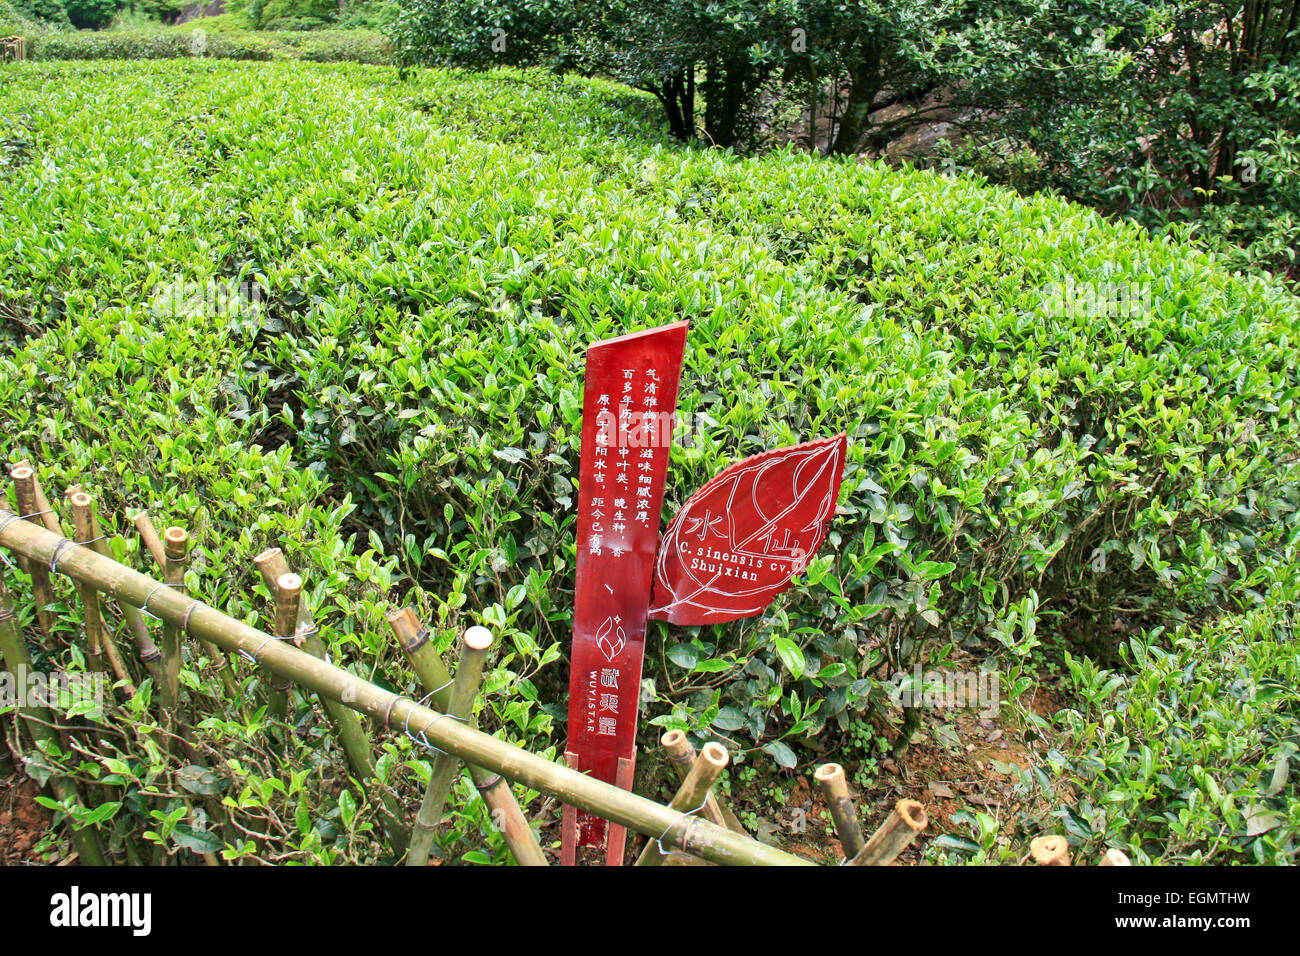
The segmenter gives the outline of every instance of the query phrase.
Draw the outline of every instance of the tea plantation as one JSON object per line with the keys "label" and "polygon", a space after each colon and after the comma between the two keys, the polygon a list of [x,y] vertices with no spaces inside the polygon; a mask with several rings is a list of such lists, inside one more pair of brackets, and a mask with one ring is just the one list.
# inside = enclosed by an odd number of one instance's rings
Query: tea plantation
{"label": "tea plantation", "polygon": [[[402,692],[416,689],[383,615],[401,601],[440,622],[444,647],[465,623],[490,623],[502,636],[480,725],[550,756],[563,747],[584,349],[592,340],[687,318],[691,325],[679,404],[690,430],[673,450],[666,514],[722,467],[759,450],[847,431],[851,450],[829,542],[798,583],[759,618],[711,629],[651,624],[643,696],[642,751],[667,727],[730,743],[732,803],[754,814],[825,759],[843,762],[868,794],[901,762],[918,720],[888,706],[890,675],[959,658],[1001,673],[1003,720],[1034,743],[1015,783],[1025,808],[1018,815],[960,814],[923,852],[932,862],[1016,861],[1032,835],[1061,831],[1089,858],[1114,845],[1141,861],[1283,862],[1295,860],[1298,645],[1294,644],[1300,303],[1279,280],[1229,273],[1206,254],[1046,196],[1025,198],[969,179],[783,151],[751,159],[672,143],[660,129],[654,101],[616,84],[523,71],[470,75],[351,64],[105,61],[7,64],[0,75],[0,442],[6,462],[31,458],[45,487],[92,489],[111,524],[139,506],[195,536],[190,591],[236,617],[268,627],[269,605],[250,558],[277,545],[301,571],[335,661]],[[288,860],[377,859],[373,805],[318,770],[338,753],[305,702],[289,772],[269,760],[260,729],[212,701],[199,733],[238,783],[230,792]],[[118,757],[82,770],[121,792],[120,830],[139,826],[130,794],[174,771],[144,737],[117,741]],[[504,859],[498,836],[468,809],[442,838],[448,855],[478,863]],[[416,802],[428,764],[406,737],[386,738],[380,774]],[[1060,288],[1086,285],[1140,289],[1141,308],[1056,307]],[[203,701],[202,661],[195,657],[182,677]],[[672,786],[647,758],[642,792]],[[237,841],[222,848],[230,860],[255,851]],[[529,812],[556,814],[532,793]],[[148,554],[120,555],[149,571]]]}

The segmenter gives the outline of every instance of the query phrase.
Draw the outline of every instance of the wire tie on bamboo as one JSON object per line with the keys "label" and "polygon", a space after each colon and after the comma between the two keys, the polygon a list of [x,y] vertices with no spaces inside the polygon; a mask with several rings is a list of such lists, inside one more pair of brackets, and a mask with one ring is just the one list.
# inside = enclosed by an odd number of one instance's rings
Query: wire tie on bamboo
{"label": "wire tie on bamboo", "polygon": [[67,548],[73,546],[83,546],[108,537],[102,534],[101,535],[82,541],[76,541],[66,538],[66,537],[57,542],[49,563],[49,569],[51,573],[58,573],[57,565],[62,556],[62,552]]}
{"label": "wire tie on bamboo", "polygon": [[431,727],[442,719],[449,718],[460,721],[464,723],[468,722],[469,718],[447,713],[439,713],[434,719],[427,724],[420,732],[420,737],[424,740],[424,745],[431,750],[444,755],[448,755],[447,752],[428,742],[426,734]]}
{"label": "wire tie on bamboo", "polygon": [[[409,725],[411,710],[408,710],[405,720],[404,729],[404,734],[414,742],[418,743],[427,748],[433,748],[424,735],[423,731],[420,732],[420,737],[418,739],[412,732]],[[430,691],[417,702],[417,706],[426,706],[436,691]],[[396,700],[390,704],[390,714],[392,706],[396,705]],[[384,723],[387,723],[389,714],[386,714]]]}
{"label": "wire tie on bamboo", "polygon": [[140,609],[142,614],[146,614],[156,620],[162,619],[148,610],[148,605],[154,594],[161,589],[168,587],[178,588],[185,586],[181,583],[176,583],[170,584],[164,583],[160,583],[150,590],[145,599]]}
{"label": "wire tie on bamboo", "polygon": [[[426,731],[444,717],[450,717],[464,721],[468,719],[445,713],[440,713],[422,729],[416,733],[412,732],[409,725],[411,711],[408,710],[405,720],[404,731],[407,737],[429,750],[442,754],[446,753],[428,740]],[[418,706],[426,706],[433,696],[442,690],[452,685],[455,681],[450,681],[445,684],[429,692],[418,702]]]}
{"label": "wire tie on bamboo", "polygon": [[674,826],[684,818],[698,814],[707,805],[709,793],[707,791],[701,803],[695,808],[690,810],[684,811],[677,817],[671,821],[661,834],[655,841],[661,854],[665,856],[676,855],[685,855],[689,856],[689,854],[681,854],[676,850],[665,849],[662,844],[662,840]]}
{"label": "wire tie on bamboo", "polygon": [[12,523],[19,520],[24,520],[33,518],[48,514],[54,514],[53,509],[47,509],[20,515],[10,513],[0,520],[0,532],[2,532]]}
{"label": "wire tie on bamboo", "polygon": [[88,545],[93,544],[97,541],[102,541],[109,535],[97,535],[82,541],[74,541],[70,538],[66,537],[60,539],[55,546],[55,553],[49,555],[49,574],[59,574],[59,559],[64,557],[64,549],[77,545]]}
{"label": "wire tie on bamboo", "polygon": [[263,648],[272,641],[277,640],[276,637],[267,635],[264,639],[252,653],[250,654],[242,648],[239,649],[239,653],[253,664],[259,664],[258,656]]}
{"label": "wire tie on bamboo", "polygon": [[193,636],[189,634],[189,626],[191,617],[194,611],[204,603],[194,598],[184,611],[181,621],[181,631],[188,636]]}

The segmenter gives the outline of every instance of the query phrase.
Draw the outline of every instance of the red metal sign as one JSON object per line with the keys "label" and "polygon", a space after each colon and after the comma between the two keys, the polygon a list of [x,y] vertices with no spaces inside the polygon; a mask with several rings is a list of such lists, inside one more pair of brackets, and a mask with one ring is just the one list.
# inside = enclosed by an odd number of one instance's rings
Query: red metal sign
{"label": "red metal sign", "polygon": [[[649,609],[667,465],[672,439],[687,323],[681,322],[592,344],[587,353],[580,466],[574,623],[572,645],[567,757],[570,766],[604,781],[631,789],[647,614]],[[608,827],[602,818],[565,806],[562,862],[575,863],[576,845],[599,847],[608,840],[607,861],[621,863],[626,835],[621,827]]]}
{"label": "red metal sign", "polygon": [[656,567],[651,618],[679,625],[698,625],[729,621],[760,613],[805,568],[825,538],[838,498],[846,455],[846,435],[761,453],[725,469],[691,498],[671,522],[663,538]]}

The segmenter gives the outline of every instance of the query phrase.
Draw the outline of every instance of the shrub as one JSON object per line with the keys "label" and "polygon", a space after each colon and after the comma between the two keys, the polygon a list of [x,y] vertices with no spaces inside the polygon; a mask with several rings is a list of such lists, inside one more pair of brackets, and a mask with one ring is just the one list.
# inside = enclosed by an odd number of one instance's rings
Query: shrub
{"label": "shrub", "polygon": [[[654,625],[646,674],[650,723],[730,738],[790,767],[834,746],[847,761],[889,673],[926,651],[959,641],[1007,648],[1012,689],[1032,680],[1019,664],[1042,624],[1105,646],[1117,621],[1171,628],[1217,612],[1277,546],[1297,457],[1295,299],[1276,283],[1231,276],[1208,255],[1047,197],[1025,198],[970,181],[783,152],[755,160],[664,146],[648,99],[613,84],[510,71],[469,79],[431,70],[403,84],[391,73],[355,65],[65,64],[21,74],[0,93],[4,115],[28,114],[33,160],[4,167],[3,297],[12,341],[1,398],[13,447],[90,486],[163,497],[173,514],[202,514],[214,533],[256,545],[267,498],[348,513],[321,533],[319,550],[352,567],[386,566],[382,589],[445,595],[463,615],[504,622],[533,697],[514,703],[521,734],[539,712],[561,714],[566,675],[539,662],[568,636],[583,348],[599,337],[685,318],[692,322],[681,408],[698,429],[673,452],[667,511],[728,462],[757,450],[846,429],[852,445],[839,510],[826,550],[764,616],[732,627],[677,630]],[[161,322],[145,305],[173,278],[256,283],[266,298],[256,323],[222,322],[202,312]],[[387,666],[374,612],[345,643],[381,672]],[[101,358],[111,342],[135,356]],[[1111,304],[1118,283],[1137,292]]]}
{"label": "shrub", "polygon": [[152,30],[143,32],[113,31],[60,33],[41,38],[29,51],[30,58],[41,60],[148,60],[206,56],[218,59],[267,60],[275,58],[277,51],[272,44],[251,33],[207,36],[193,32],[168,32]]}
{"label": "shrub", "polygon": [[39,29],[45,25],[64,26],[70,25],[67,11],[62,0],[20,0],[14,3],[4,0],[0,5],[0,29],[6,35],[17,34],[30,35],[33,29]]}
{"label": "shrub", "polygon": [[42,38],[30,46],[30,57],[43,60],[160,59],[195,57],[256,61],[279,59],[300,59],[327,62],[353,61],[378,64],[388,62],[389,54],[386,40],[379,33],[359,30],[350,31],[326,30],[300,34],[226,30],[210,33],[205,28],[188,25],[170,30],[83,32],[61,33]]}

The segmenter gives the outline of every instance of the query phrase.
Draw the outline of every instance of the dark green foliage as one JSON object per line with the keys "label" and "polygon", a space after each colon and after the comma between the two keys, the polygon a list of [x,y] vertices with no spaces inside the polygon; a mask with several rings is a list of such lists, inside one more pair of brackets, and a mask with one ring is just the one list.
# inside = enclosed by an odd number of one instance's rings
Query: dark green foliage
{"label": "dark green foliage", "polygon": [[64,0],[64,7],[73,26],[86,29],[99,29],[108,25],[112,18],[123,5],[124,0]]}
{"label": "dark green foliage", "polygon": [[[737,762],[806,766],[829,752],[852,764],[876,755],[871,720],[894,737],[898,718],[879,708],[890,673],[958,643],[998,653],[1008,706],[1036,680],[1035,653],[1044,632],[1070,637],[1073,657],[1121,667],[1123,628],[1171,635],[1246,601],[1285,542],[1295,503],[1298,302],[1276,282],[1231,276],[1203,253],[1049,197],[1026,198],[967,180],[782,152],[757,159],[673,147],[656,129],[653,100],[612,83],[509,70],[471,78],[360,67],[194,62],[29,64],[0,86],[0,182],[0,399],[9,458],[32,455],[53,490],[77,480],[100,493],[109,514],[142,503],[201,535],[200,593],[240,617],[248,614],[249,555],[285,543],[311,583],[333,656],[407,687],[381,617],[390,599],[494,624],[504,636],[484,723],[541,750],[561,738],[567,676],[559,659],[569,630],[583,353],[591,340],[684,318],[692,322],[681,407],[696,430],[673,451],[667,513],[723,466],[756,451],[846,429],[852,442],[839,511],[826,546],[799,584],[757,619],[713,629],[651,628],[645,719],[734,742]],[[204,298],[160,309],[185,284],[252,283],[261,306],[232,314]],[[306,821],[303,856],[338,851],[338,825]],[[414,758],[402,737],[387,743],[394,767]],[[204,730],[220,742],[243,732],[218,722]],[[1134,284],[1135,294],[1113,301],[1109,283]]]}
{"label": "dark green foliage", "polygon": [[[1300,226],[1300,2],[1207,4],[1189,1],[1156,3],[1105,0],[1071,12],[1078,58],[1059,57],[1060,69],[1030,71],[1007,65],[968,91],[972,101],[997,110],[980,126],[997,141],[997,148],[980,147],[969,154],[970,162],[1023,188],[1051,187],[1072,198],[1150,225],[1182,224],[1244,248],[1237,261],[1295,273]],[[1084,62],[1109,65],[1104,69],[1077,69]]]}
{"label": "dark green foliage", "polygon": [[[4,0],[0,5],[0,22],[11,22],[16,24],[19,19],[60,26],[66,26],[70,23],[67,10],[62,0],[17,0],[11,4],[8,0]],[[26,32],[15,27],[13,32]],[[12,29],[6,26],[6,30]]]}
{"label": "dark green foliage", "polygon": [[564,39],[580,29],[579,19],[571,5],[557,0],[413,0],[400,4],[400,13],[390,27],[398,62],[405,66],[430,63],[479,69],[513,65],[518,66],[541,65],[557,68],[572,63],[564,54]]}

